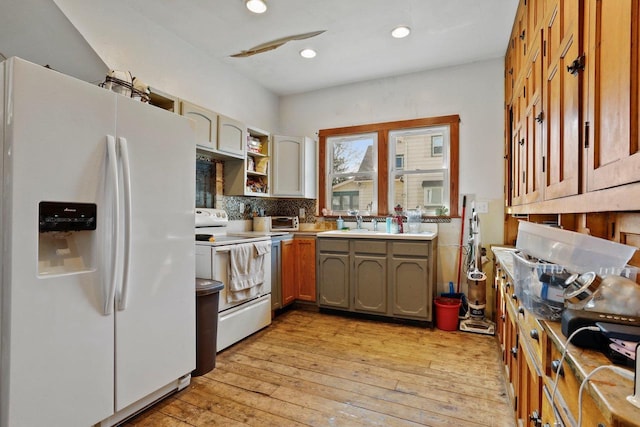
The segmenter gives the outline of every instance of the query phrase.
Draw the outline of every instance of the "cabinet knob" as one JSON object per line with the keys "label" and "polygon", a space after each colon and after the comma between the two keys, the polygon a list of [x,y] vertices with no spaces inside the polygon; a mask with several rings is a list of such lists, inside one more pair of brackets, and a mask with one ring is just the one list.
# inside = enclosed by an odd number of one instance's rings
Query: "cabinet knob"
{"label": "cabinet knob", "polygon": [[506,280],[506,275],[504,274],[502,274],[501,278],[503,279],[501,280]]}
{"label": "cabinet knob", "polygon": [[518,308],[518,313],[523,315],[525,314],[525,310],[524,307],[520,306]]}
{"label": "cabinet knob", "polygon": [[507,282],[506,284],[506,288],[509,289],[511,285],[510,286],[510,282]]}
{"label": "cabinet knob", "polygon": [[518,299],[517,295],[513,294],[512,297],[513,300],[515,301],[519,300]]}
{"label": "cabinet knob", "polygon": [[538,412],[539,411],[534,410],[530,415],[529,418],[535,426],[541,426],[542,423],[540,415]]}
{"label": "cabinet knob", "polygon": [[569,65],[567,67],[567,71],[571,74],[575,76],[576,75],[581,71],[583,71],[585,67],[584,63],[584,59],[585,59],[584,55],[582,55],[577,58]]}
{"label": "cabinet knob", "polygon": [[542,123],[544,119],[544,115],[542,111],[535,117],[536,122],[538,123]]}
{"label": "cabinet knob", "polygon": [[558,376],[564,377],[564,368],[560,365],[560,361],[558,360],[554,360],[551,362],[552,372],[556,373],[556,372],[560,375]]}
{"label": "cabinet knob", "polygon": [[510,351],[514,358],[517,358],[518,349],[517,346],[513,346],[515,347],[512,347]]}
{"label": "cabinet knob", "polygon": [[531,338],[537,341],[539,340],[539,333],[537,329],[532,329],[530,332],[530,334]]}

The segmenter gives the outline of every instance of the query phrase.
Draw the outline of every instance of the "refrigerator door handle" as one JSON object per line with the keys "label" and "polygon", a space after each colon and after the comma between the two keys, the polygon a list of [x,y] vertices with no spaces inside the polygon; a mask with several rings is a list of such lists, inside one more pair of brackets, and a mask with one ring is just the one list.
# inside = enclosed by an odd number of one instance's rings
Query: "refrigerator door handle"
{"label": "refrigerator door handle", "polygon": [[[104,315],[111,315],[113,308],[115,295],[117,284],[117,261],[120,257],[119,250],[120,207],[119,202],[120,198],[118,180],[118,168],[116,144],[115,138],[111,135],[107,135],[107,148],[108,170],[111,176],[112,182],[114,209],[115,214],[112,232],[112,252],[110,261],[111,265],[110,271],[111,275],[107,296],[104,307]],[[109,282],[108,277],[104,282]]]}
{"label": "refrigerator door handle", "polygon": [[132,218],[131,209],[131,190],[130,169],[129,154],[127,140],[123,137],[118,137],[118,144],[122,162],[124,194],[123,196],[124,202],[124,250],[123,261],[124,259],[122,282],[117,303],[117,309],[121,311],[125,310],[127,306],[129,283],[130,255],[131,241],[131,222]]}

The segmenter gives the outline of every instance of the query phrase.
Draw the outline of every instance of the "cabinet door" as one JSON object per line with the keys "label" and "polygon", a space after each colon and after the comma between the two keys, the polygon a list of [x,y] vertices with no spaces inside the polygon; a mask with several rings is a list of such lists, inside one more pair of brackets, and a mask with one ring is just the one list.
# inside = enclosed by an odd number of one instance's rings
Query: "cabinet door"
{"label": "cabinet door", "polygon": [[297,292],[296,293],[296,298],[305,301],[316,302],[316,271],[315,267],[316,253],[316,240],[313,238],[297,238],[294,240],[296,247],[296,260],[297,264],[296,279]]}
{"label": "cabinet door", "polygon": [[282,293],[281,297],[282,301],[282,306],[292,303],[295,299],[295,272],[296,266],[295,253],[294,240],[287,240],[281,242],[282,268],[282,273],[281,277],[282,283],[281,289]]}
{"label": "cabinet door", "polygon": [[511,396],[515,396],[516,391],[518,388],[518,376],[519,372],[518,357],[519,354],[518,331],[515,312],[513,308],[513,304],[506,300],[505,319],[505,349],[504,358],[506,365]]}
{"label": "cabinet door", "polygon": [[180,106],[180,114],[193,120],[195,124],[196,142],[196,146],[199,148],[211,151],[217,149],[217,135],[218,117],[216,113],[193,104],[186,101],[181,101]]}
{"label": "cabinet door", "polygon": [[273,155],[274,167],[272,176],[273,182],[273,196],[316,198],[316,150],[315,141],[307,137],[298,137],[274,136],[273,141]]}
{"label": "cabinet door", "polygon": [[354,259],[354,309],[358,311],[363,311],[386,314],[387,310],[387,259],[386,255],[365,255],[355,254]]}
{"label": "cabinet door", "polygon": [[523,421],[522,425],[529,425],[530,421],[536,420],[540,419],[542,399],[542,389],[543,383],[542,376],[536,367],[531,353],[529,347],[523,344],[520,349],[519,354],[521,358],[519,376],[519,381],[517,397],[517,418]]}
{"label": "cabinet door", "polygon": [[639,103],[638,98],[640,94],[638,62],[640,35],[639,2],[635,0],[597,1],[592,0],[588,2],[588,41],[586,59],[586,72],[588,76],[588,106],[586,131],[588,140],[586,173],[587,177],[586,190],[593,191],[640,180],[640,150],[638,140]]}
{"label": "cabinet door", "polygon": [[548,200],[578,194],[579,188],[579,168],[580,132],[580,101],[583,72],[572,73],[568,68],[582,53],[580,29],[580,18],[582,14],[582,3],[577,0],[556,0],[550,4],[551,11],[544,31],[546,47],[546,75],[544,92],[545,114],[545,169],[544,198]]}
{"label": "cabinet door", "polygon": [[524,135],[525,143],[523,149],[524,163],[523,203],[532,203],[542,200],[543,166],[542,162],[543,158],[542,122],[543,118],[542,111],[542,50],[541,45],[542,39],[539,33],[531,43],[529,60],[527,64],[525,79],[525,89],[528,93],[526,98],[527,104],[524,122]]}
{"label": "cabinet door", "polygon": [[247,140],[246,136],[247,132],[246,126],[242,123],[238,121],[225,116],[220,115],[218,118],[218,140],[217,149],[222,152],[228,153],[237,157],[244,157]]}
{"label": "cabinet door", "polygon": [[427,320],[431,320],[432,303],[430,295],[428,264],[428,259],[408,258],[393,256],[391,263],[391,281],[390,286],[392,298],[392,304],[391,311],[393,315],[399,315],[406,317],[418,318]]}
{"label": "cabinet door", "polygon": [[318,263],[318,302],[320,306],[343,308],[347,309],[350,307],[349,298],[349,282],[350,278],[349,259],[349,253],[343,253],[337,254],[329,253],[320,253]]}

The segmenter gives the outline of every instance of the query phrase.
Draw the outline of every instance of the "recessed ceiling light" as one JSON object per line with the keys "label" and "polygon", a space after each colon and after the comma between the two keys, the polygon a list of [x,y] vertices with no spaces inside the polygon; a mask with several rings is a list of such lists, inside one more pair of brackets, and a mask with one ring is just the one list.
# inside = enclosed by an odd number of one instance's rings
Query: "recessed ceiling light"
{"label": "recessed ceiling light", "polygon": [[315,50],[308,48],[307,48],[300,51],[300,55],[304,58],[310,59],[315,57],[316,55],[317,54]]}
{"label": "recessed ceiling light", "polygon": [[402,38],[406,37],[410,34],[411,30],[409,27],[405,26],[398,26],[392,30],[391,35],[395,38]]}
{"label": "recessed ceiling light", "polygon": [[263,13],[267,10],[267,6],[265,2],[262,0],[246,0],[246,6],[251,12],[256,13],[258,14]]}

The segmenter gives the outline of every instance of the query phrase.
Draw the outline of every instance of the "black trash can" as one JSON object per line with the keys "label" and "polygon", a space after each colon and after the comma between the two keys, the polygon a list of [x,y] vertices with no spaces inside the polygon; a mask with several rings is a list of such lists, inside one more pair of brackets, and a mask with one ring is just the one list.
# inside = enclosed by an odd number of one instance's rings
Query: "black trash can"
{"label": "black trash can", "polygon": [[224,283],[216,280],[196,279],[196,368],[192,373],[193,377],[203,375],[212,370],[215,366],[217,347],[217,331],[219,299],[219,293],[224,287]]}

